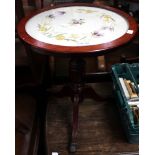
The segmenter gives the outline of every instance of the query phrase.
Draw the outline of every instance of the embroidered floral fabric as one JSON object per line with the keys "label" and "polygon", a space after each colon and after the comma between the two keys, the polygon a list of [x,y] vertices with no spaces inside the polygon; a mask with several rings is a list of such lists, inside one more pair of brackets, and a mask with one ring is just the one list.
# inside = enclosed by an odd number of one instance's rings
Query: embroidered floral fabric
{"label": "embroidered floral fabric", "polygon": [[43,12],[31,18],[26,24],[25,28],[27,33],[32,37],[42,42],[43,42],[56,45],[69,46],[82,46],[95,45],[109,42],[114,40],[120,37],[126,33],[128,29],[128,22],[121,16],[117,14],[116,13],[105,9],[93,7],[79,6],[71,6],[69,7],[65,7],[53,9]]}

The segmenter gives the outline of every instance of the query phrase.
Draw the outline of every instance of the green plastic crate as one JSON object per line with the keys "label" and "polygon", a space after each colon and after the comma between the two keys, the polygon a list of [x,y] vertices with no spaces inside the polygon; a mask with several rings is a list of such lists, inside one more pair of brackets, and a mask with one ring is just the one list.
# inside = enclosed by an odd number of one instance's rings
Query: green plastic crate
{"label": "green plastic crate", "polygon": [[130,143],[139,143],[139,125],[134,123],[134,120],[132,112],[128,104],[127,99],[125,95],[119,80],[120,77],[125,78],[130,80],[135,83],[136,88],[136,92],[140,93],[139,92],[139,86],[138,88],[139,80],[139,64],[137,63],[131,64],[124,63],[120,64],[116,64],[112,66],[112,75],[114,90],[115,97],[117,101],[117,105],[119,110],[120,115],[122,124],[127,138]]}

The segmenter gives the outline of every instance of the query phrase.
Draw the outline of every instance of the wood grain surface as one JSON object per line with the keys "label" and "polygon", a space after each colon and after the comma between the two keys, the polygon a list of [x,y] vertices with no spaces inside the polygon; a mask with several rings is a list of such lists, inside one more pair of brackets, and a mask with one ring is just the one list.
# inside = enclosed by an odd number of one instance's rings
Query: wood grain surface
{"label": "wood grain surface", "polygon": [[[78,137],[77,141],[78,143],[76,155],[110,155],[129,154],[131,155],[138,154],[138,144],[129,144],[126,139],[121,125],[118,111],[116,105],[115,100],[113,99],[101,102],[94,101],[90,99],[85,99],[81,105],[80,103],[79,116],[79,126]],[[60,98],[50,97],[48,106],[47,117],[46,128],[47,126],[47,135],[48,155],[55,151],[62,155],[70,155],[68,152],[69,135],[71,135],[71,129],[72,103],[69,98]],[[101,96],[105,97],[109,95],[113,96],[112,90],[112,86],[111,82],[106,83],[92,84],[93,87],[97,92]],[[56,86],[55,91],[60,89],[62,87]]]}

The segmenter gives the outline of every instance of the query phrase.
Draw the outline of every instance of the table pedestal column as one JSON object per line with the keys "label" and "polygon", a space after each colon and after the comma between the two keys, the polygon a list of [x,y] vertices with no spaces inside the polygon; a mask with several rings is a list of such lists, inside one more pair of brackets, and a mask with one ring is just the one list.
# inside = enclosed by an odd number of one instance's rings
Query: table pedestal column
{"label": "table pedestal column", "polygon": [[72,132],[70,146],[70,152],[74,152],[76,151],[76,147],[77,143],[76,144],[77,139],[78,125],[78,119],[79,107],[79,103],[83,101],[83,97],[82,92],[84,86],[84,82],[85,66],[85,61],[81,58],[71,58],[69,66],[70,66],[69,73],[70,78],[71,82],[72,94],[71,99],[73,103],[73,111],[72,128]]}

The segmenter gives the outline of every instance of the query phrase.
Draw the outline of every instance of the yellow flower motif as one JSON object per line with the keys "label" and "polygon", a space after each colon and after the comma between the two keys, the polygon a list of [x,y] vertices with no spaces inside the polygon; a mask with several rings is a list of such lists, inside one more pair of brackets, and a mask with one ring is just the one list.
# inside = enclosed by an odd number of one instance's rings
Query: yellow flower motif
{"label": "yellow flower motif", "polygon": [[45,23],[41,24],[38,25],[39,31],[44,33],[48,31],[51,27],[47,27],[49,26]]}
{"label": "yellow flower motif", "polygon": [[79,37],[78,34],[71,34],[71,36],[70,37],[74,39],[77,39]]}
{"label": "yellow flower motif", "polygon": [[93,13],[97,11],[83,9],[78,9],[80,13]]}
{"label": "yellow flower motif", "polygon": [[114,19],[109,15],[104,15],[102,16],[104,21],[109,23],[110,21],[114,21]]}
{"label": "yellow flower motif", "polygon": [[86,13],[93,13],[97,11],[89,10],[85,10]]}
{"label": "yellow flower motif", "polygon": [[64,40],[65,38],[66,37],[62,34],[59,34],[54,37],[58,40]]}

